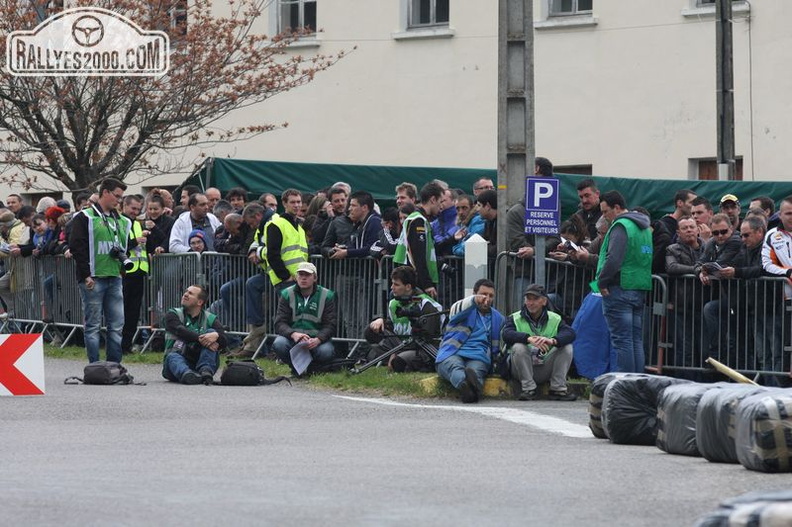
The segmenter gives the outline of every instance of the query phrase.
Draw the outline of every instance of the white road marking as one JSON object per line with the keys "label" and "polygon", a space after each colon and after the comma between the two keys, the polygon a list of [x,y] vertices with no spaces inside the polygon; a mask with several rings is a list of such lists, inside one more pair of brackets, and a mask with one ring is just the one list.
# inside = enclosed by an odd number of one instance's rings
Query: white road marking
{"label": "white road marking", "polygon": [[404,403],[383,399],[334,395],[336,397],[354,401],[393,406],[473,412],[527,426],[552,433],[574,438],[594,438],[588,427],[576,424],[559,418],[521,409],[511,408],[479,406],[461,406],[417,404]]}

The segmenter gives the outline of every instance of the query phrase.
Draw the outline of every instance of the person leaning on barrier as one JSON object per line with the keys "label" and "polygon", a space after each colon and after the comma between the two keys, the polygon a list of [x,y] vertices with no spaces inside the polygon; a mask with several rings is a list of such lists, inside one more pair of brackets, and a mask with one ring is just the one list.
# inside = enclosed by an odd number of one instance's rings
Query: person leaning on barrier
{"label": "person leaning on barrier", "polygon": [[463,403],[473,403],[478,401],[483,393],[484,382],[500,352],[500,337],[505,320],[502,314],[492,307],[495,296],[495,284],[487,279],[480,279],[474,284],[473,295],[456,302],[450,309],[450,318],[442,339],[436,360],[436,368],[439,376],[449,381],[460,392],[460,398]]}
{"label": "person leaning on barrier", "polygon": [[596,226],[597,222],[602,216],[600,205],[600,192],[592,178],[585,178],[578,183],[576,188],[579,199],[578,209],[574,215],[580,218],[586,226],[586,231],[589,241],[593,241],[596,237],[598,233]]}
{"label": "person leaning on barrier", "polygon": [[300,262],[296,269],[296,282],[280,291],[274,328],[274,332],[278,335],[272,345],[272,349],[281,361],[289,365],[296,374],[292,364],[290,351],[298,342],[307,345],[312,357],[312,361],[318,365],[325,364],[334,359],[335,351],[331,340],[334,335],[337,320],[336,297],[334,292],[317,284],[316,266],[309,262]]}
{"label": "person leaning on barrier", "polygon": [[[784,285],[784,305],[777,305],[781,302],[776,300],[776,306],[772,312],[773,316],[772,326],[775,337],[773,342],[774,358],[772,369],[776,371],[788,371],[789,365],[787,360],[782,362],[783,352],[783,345],[782,338],[784,326],[784,317],[788,317],[789,301],[792,297],[792,194],[782,200],[778,211],[780,224],[779,226],[768,231],[762,246],[762,263],[764,270],[768,275],[786,278]],[[770,366],[765,359],[766,367]]]}
{"label": "person leaning on barrier", "polygon": [[538,397],[537,388],[539,384],[550,381],[549,400],[572,401],[577,399],[576,395],[568,391],[566,378],[573,359],[573,349],[572,344],[576,336],[575,331],[564,322],[560,315],[547,309],[548,297],[543,287],[537,284],[531,284],[524,293],[525,302],[523,308],[507,317],[502,333],[502,340],[506,346],[508,370],[510,376],[520,382],[519,400],[533,400]]}
{"label": "person leaning on barrier", "polygon": [[149,254],[153,255],[168,252],[170,233],[174,223],[175,219],[166,213],[166,207],[164,198],[159,193],[150,193],[145,200],[145,214],[144,227],[149,233],[146,244],[146,249]]}
{"label": "person leaning on barrier", "polygon": [[704,242],[699,236],[699,230],[696,222],[692,217],[681,216],[677,222],[677,242],[668,246],[665,253],[666,272],[669,277],[669,283],[671,296],[670,302],[673,313],[673,323],[674,345],[676,361],[673,365],[678,366],[691,366],[692,362],[694,343],[694,335],[698,333],[698,326],[695,322],[697,310],[695,299],[701,299],[701,283],[697,280],[680,278],[684,275],[692,275],[703,248]]}
{"label": "person leaning on barrier", "polygon": [[69,239],[69,245],[72,256],[75,261],[76,275],[81,297],[85,322],[85,344],[89,362],[99,361],[100,330],[103,316],[107,329],[107,360],[117,362],[122,360],[121,344],[124,321],[124,309],[121,273],[126,257],[128,237],[131,226],[129,219],[117,213],[116,208],[127,187],[123,182],[108,177],[100,184],[97,202],[75,215]]}
{"label": "person leaning on barrier", "polygon": [[740,236],[734,232],[730,218],[724,214],[717,214],[712,217],[710,224],[710,230],[713,237],[705,243],[700,257],[694,268],[694,272],[705,285],[709,284],[709,277],[711,266],[705,265],[715,263],[722,267],[730,266],[742,247]]}
{"label": "person leaning on barrier", "polygon": [[437,262],[430,220],[438,214],[444,188],[438,182],[429,182],[422,187],[420,193],[421,204],[404,220],[401,234],[399,238],[393,260],[395,265],[410,265],[417,271],[418,285],[425,293],[437,299],[437,286],[439,279]]}
{"label": "person leaning on barrier", "polygon": [[217,317],[206,309],[208,294],[205,288],[199,285],[190,285],[181,297],[181,307],[170,309],[165,316],[166,339],[162,373],[163,377],[171,381],[191,385],[212,383],[214,375],[219,367],[219,355],[226,347],[226,338],[224,330]]}
{"label": "person leaning on barrier", "polygon": [[[308,260],[307,240],[304,231],[297,218],[297,212],[301,209],[302,201],[301,193],[295,189],[288,189],[283,192],[281,199],[284,209],[283,215],[272,215],[271,220],[263,225],[263,237],[260,233],[255,235],[257,245],[252,247],[248,257],[253,264],[258,263],[265,272],[276,292],[280,292],[294,283],[296,271],[299,264]],[[259,274],[248,279],[245,286],[246,317],[250,331],[236,356],[250,356],[254,354],[266,334],[262,295],[266,287],[265,277]]]}
{"label": "person leaning on barrier", "polygon": [[188,200],[189,212],[183,212],[175,221],[170,234],[169,253],[184,253],[189,252],[188,236],[195,229],[202,229],[206,234],[206,242],[208,250],[213,251],[214,233],[221,225],[218,219],[208,209],[209,205],[208,200],[204,194],[197,193],[190,196]]}
{"label": "person leaning on barrier", "polygon": [[[418,323],[419,317],[433,314],[442,310],[442,306],[416,286],[417,277],[413,268],[408,266],[398,266],[391,272],[391,291],[394,297],[389,301],[387,316],[378,318],[371,322],[365,332],[365,337],[368,343],[377,345],[373,354],[377,356],[401,344],[403,337],[413,335],[421,338],[435,346],[440,338],[443,316],[428,316],[423,319],[418,334],[411,323],[410,316]],[[434,371],[434,359],[417,349],[407,349],[397,355],[392,355],[388,365],[390,369],[396,372],[415,371]]]}

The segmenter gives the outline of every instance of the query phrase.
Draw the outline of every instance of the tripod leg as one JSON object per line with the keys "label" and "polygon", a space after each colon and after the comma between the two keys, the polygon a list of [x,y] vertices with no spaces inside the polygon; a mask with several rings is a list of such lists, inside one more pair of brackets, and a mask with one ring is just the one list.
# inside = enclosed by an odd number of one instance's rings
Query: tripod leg
{"label": "tripod leg", "polygon": [[411,338],[398,345],[365,364],[350,371],[353,373],[360,373],[374,366],[380,362],[387,359],[393,355],[402,351],[412,345],[415,341]]}

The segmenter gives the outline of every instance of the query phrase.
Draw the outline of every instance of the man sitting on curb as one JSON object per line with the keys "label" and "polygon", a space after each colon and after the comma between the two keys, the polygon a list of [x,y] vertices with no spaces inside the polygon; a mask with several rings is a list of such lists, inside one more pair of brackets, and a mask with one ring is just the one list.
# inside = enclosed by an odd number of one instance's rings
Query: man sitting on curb
{"label": "man sitting on curb", "polygon": [[206,289],[199,285],[191,285],[183,294],[180,308],[171,308],[165,316],[166,339],[165,346],[166,352],[163,363],[162,376],[171,381],[189,385],[202,384],[210,384],[219,366],[219,352],[226,347],[226,337],[222,326],[216,316],[205,309],[208,297]]}
{"label": "man sitting on curb", "polygon": [[300,262],[295,273],[297,283],[281,290],[274,329],[277,336],[271,348],[280,360],[291,367],[292,371],[299,376],[302,372],[295,369],[290,352],[295,345],[304,343],[311,356],[310,362],[324,364],[334,360],[334,347],[331,339],[334,335],[337,320],[336,297],[334,292],[317,284],[316,266],[309,262]]}
{"label": "man sitting on curb", "polygon": [[567,390],[566,377],[573,359],[572,343],[576,336],[575,331],[563,321],[559,315],[547,309],[548,297],[543,287],[535,283],[526,289],[524,306],[520,311],[513,313],[508,318],[503,329],[503,341],[508,347],[511,376],[520,381],[521,390],[518,399],[524,401],[537,399],[537,385],[550,381],[550,400],[573,401],[578,397]]}
{"label": "man sitting on curb", "polygon": [[436,366],[439,376],[448,380],[460,393],[460,398],[463,403],[473,403],[478,401],[483,391],[484,380],[499,352],[501,330],[505,321],[503,315],[492,307],[495,295],[495,287],[493,281],[481,279],[474,284],[474,295],[458,301],[451,307],[450,318],[441,343],[436,360]]}

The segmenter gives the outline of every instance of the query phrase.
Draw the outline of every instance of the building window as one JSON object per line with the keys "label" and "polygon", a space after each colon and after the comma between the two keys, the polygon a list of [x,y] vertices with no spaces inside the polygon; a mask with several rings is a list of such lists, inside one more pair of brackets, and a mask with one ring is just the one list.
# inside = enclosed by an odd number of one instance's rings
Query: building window
{"label": "building window", "polygon": [[[718,168],[717,161],[713,159],[699,159],[697,160],[692,160],[695,164],[697,169],[695,174],[697,180],[714,181],[718,181]],[[735,180],[739,181],[743,181],[743,159],[739,157],[735,161]]]}
{"label": "building window", "polygon": [[593,7],[593,0],[550,0],[550,16],[564,16],[582,14],[591,14]]}
{"label": "building window", "polygon": [[279,0],[278,6],[279,14],[278,19],[279,21],[278,32],[303,30],[311,33],[315,32],[317,27],[316,14],[316,0]]}
{"label": "building window", "polygon": [[409,0],[408,27],[412,28],[432,26],[448,26],[449,22],[449,0]]}
{"label": "building window", "polygon": [[176,0],[170,4],[168,11],[169,27],[167,31],[166,31],[171,38],[187,35],[187,0]]}

